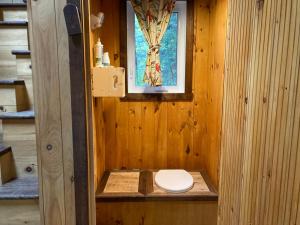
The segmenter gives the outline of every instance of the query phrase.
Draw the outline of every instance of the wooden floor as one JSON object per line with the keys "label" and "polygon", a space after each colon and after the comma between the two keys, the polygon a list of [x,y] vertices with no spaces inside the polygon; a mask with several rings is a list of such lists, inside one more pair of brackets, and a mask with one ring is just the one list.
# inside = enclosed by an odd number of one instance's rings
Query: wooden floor
{"label": "wooden floor", "polygon": [[107,171],[103,177],[97,191],[96,196],[97,201],[123,201],[130,200],[128,201],[136,200],[140,201],[147,200],[174,200],[178,201],[183,200],[209,200],[214,201],[218,199],[217,193],[206,174],[202,172],[190,172],[194,179],[194,185],[192,189],[185,193],[173,194],[175,193],[169,193],[159,188],[155,183],[154,179],[156,172],[154,171],[137,171]]}

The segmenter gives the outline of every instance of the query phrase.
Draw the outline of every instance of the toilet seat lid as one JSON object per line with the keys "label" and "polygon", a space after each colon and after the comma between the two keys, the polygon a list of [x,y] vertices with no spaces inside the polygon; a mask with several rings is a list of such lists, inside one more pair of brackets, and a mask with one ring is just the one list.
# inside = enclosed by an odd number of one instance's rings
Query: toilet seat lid
{"label": "toilet seat lid", "polygon": [[156,173],[155,178],[155,182],[157,186],[164,190],[168,192],[177,193],[187,192],[189,190],[193,187],[193,178],[187,171],[183,170],[161,170]]}

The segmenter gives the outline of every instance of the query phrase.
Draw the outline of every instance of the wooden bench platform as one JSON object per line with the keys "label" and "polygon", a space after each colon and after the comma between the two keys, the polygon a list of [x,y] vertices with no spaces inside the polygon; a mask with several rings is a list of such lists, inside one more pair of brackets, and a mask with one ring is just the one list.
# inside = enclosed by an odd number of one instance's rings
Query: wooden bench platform
{"label": "wooden bench platform", "polygon": [[99,185],[96,193],[96,197],[97,201],[146,201],[150,200],[161,201],[169,200],[182,201],[218,201],[218,195],[215,189],[211,184],[210,180],[204,172],[194,171],[196,172],[190,172],[194,179],[194,185],[192,189],[185,193],[176,194],[168,193],[156,186],[154,179],[156,172],[147,170],[141,171],[129,171],[106,171]]}

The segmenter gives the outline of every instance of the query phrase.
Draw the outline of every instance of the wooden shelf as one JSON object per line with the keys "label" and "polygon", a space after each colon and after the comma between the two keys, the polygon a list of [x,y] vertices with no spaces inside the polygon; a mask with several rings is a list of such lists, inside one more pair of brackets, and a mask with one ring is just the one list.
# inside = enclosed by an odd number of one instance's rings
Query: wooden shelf
{"label": "wooden shelf", "polygon": [[92,71],[92,91],[93,97],[124,97],[125,95],[125,69],[120,67],[115,67],[109,66],[111,67],[93,68]]}
{"label": "wooden shelf", "polygon": [[0,200],[19,200],[38,199],[38,178],[33,176],[27,176],[29,177],[24,177],[13,180],[1,186],[0,187]]}
{"label": "wooden shelf", "polygon": [[24,111],[20,112],[0,112],[0,118],[1,120],[18,119],[33,119],[35,118],[34,111]]}
{"label": "wooden shelf", "polygon": [[14,55],[19,56],[19,55],[26,56],[30,56],[31,55],[31,51],[27,50],[13,50],[10,52]]}
{"label": "wooden shelf", "polygon": [[98,187],[96,194],[96,200],[99,201],[163,201],[167,200],[186,201],[218,201],[218,195],[215,189],[211,184],[210,180],[204,172],[190,172],[194,179],[194,187],[189,191],[185,193],[175,194],[166,192],[158,187],[156,185],[154,181],[155,171],[147,171],[149,170],[142,171],[136,170],[126,171],[120,170],[122,171],[106,171]]}
{"label": "wooden shelf", "polygon": [[27,8],[27,4],[25,3],[0,3],[0,8],[22,8],[26,9]]}
{"label": "wooden shelf", "polygon": [[28,21],[0,21],[0,27],[17,27],[15,26],[22,27],[27,27],[28,25]]}

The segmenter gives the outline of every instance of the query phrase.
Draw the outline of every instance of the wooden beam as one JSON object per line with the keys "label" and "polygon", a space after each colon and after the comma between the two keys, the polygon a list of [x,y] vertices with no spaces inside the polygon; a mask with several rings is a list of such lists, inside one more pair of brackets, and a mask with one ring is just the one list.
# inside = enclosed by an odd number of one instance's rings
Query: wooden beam
{"label": "wooden beam", "polygon": [[37,149],[38,153],[40,201],[41,220],[40,224],[45,225],[76,225],[75,208],[75,197],[74,176],[73,155],[71,102],[68,37],[63,12],[66,1],[52,0],[47,1],[28,1],[30,43],[32,52],[32,65],[34,86],[37,138]]}

